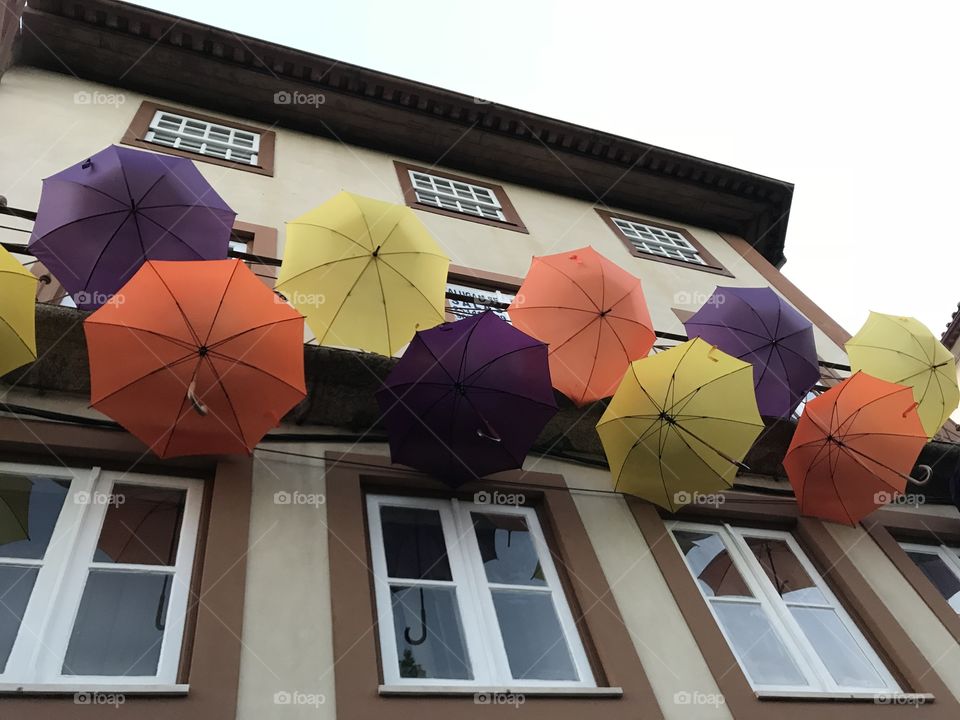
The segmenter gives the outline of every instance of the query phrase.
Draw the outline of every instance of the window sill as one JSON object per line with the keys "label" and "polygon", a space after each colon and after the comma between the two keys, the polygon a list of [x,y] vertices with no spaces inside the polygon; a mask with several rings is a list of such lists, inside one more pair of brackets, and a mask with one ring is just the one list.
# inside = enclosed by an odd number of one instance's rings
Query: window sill
{"label": "window sill", "polygon": [[436,685],[409,685],[379,685],[378,694],[382,696],[472,696],[480,694],[505,694],[522,695],[526,697],[571,697],[594,698],[622,698],[623,690],[619,687],[577,687],[519,686],[481,686],[459,685],[440,686]]}
{"label": "window sill", "polygon": [[858,692],[798,691],[755,691],[756,697],[761,700],[818,700],[835,701],[839,700],[854,701],[868,701],[880,705],[917,705],[929,703],[934,701],[934,696],[929,693],[880,693]]}
{"label": "window sill", "polygon": [[57,684],[49,683],[27,684],[0,682],[0,694],[29,695],[69,695],[89,693],[107,693],[119,695],[152,695],[185,696],[189,691],[189,684],[113,684],[109,683],[97,684]]}

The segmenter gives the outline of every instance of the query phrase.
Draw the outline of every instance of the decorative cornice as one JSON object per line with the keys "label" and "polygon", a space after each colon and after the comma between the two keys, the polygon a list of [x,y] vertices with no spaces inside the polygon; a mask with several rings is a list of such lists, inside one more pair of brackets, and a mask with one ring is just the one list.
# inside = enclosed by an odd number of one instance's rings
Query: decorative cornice
{"label": "decorative cornice", "polygon": [[[793,185],[662,148],[259,40],[114,0],[32,0],[24,13],[21,62],[222,112],[326,136],[431,163],[441,158],[446,166],[606,204],[741,235],[777,266],[781,265]],[[285,91],[323,94],[323,105],[274,103],[274,94]]]}

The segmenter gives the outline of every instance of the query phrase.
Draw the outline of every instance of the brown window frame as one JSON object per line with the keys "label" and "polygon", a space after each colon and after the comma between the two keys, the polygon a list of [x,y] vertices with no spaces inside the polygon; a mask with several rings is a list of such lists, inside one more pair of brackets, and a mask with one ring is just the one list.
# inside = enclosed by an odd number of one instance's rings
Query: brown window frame
{"label": "brown window frame", "polygon": [[773,711],[783,720],[870,720],[877,717],[900,718],[904,711],[902,705],[857,699],[793,697],[759,697],[748,681],[670,535],[665,521],[674,519],[714,523],[730,523],[790,531],[845,609],[905,692],[933,696],[910,710],[917,718],[944,719],[960,717],[960,703],[935,672],[924,671],[930,664],[821,521],[799,515],[795,501],[740,493],[726,493],[722,505],[687,507],[674,515],[637,498],[627,496],[627,504],[671,592],[732,715],[740,720],[765,720]]}
{"label": "brown window frame", "polygon": [[[422,720],[438,720],[455,717],[465,720],[489,720],[489,706],[472,702],[473,689],[465,697],[439,692],[405,693],[402,697],[378,692],[383,681],[366,509],[366,494],[414,495],[423,497],[470,498],[480,490],[523,493],[529,504],[535,507],[599,688],[594,694],[527,693],[516,717],[579,720],[602,704],[602,715],[611,720],[634,720],[638,717],[661,720],[663,716],[633,644],[563,476],[553,474],[515,471],[502,473],[480,483],[467,483],[455,491],[431,477],[393,465],[384,457],[327,451],[326,456],[326,496],[337,717],[352,718],[385,717],[399,709]],[[611,690],[622,688],[622,696],[613,696]]]}
{"label": "brown window frame", "polygon": [[[625,246],[632,256],[644,259],[728,277],[735,277],[685,228],[665,224],[661,222],[617,212],[613,212],[599,208],[593,208],[609,228]],[[614,222],[614,218],[638,223],[679,233],[693,246],[706,265],[678,260],[645,252],[637,248],[624,234]]]}
{"label": "brown window frame", "polygon": [[[523,281],[523,278],[495,273],[452,264],[448,271],[447,282],[461,284],[480,289],[493,291],[497,290],[516,295]],[[449,302],[445,301],[445,320],[450,322],[461,319],[451,312]]]}
{"label": "brown window frame", "polygon": [[[237,169],[272,177],[274,173],[276,133],[271,130],[189,110],[145,100],[141,104],[120,140],[121,144],[225,167]],[[164,111],[260,135],[260,144],[258,154],[258,164],[254,165],[218,158],[150,142],[145,139],[151,122],[157,111]]]}
{"label": "brown window frame", "polygon": [[960,644],[960,615],[949,604],[940,592],[900,546],[899,541],[937,545],[960,545],[960,520],[932,515],[917,516],[909,513],[880,510],[861,522],[871,537],[955,640]]}
{"label": "brown window frame", "polygon": [[[502,186],[451,173],[441,169],[418,166],[395,160],[394,165],[402,192],[405,204],[414,209],[522,233],[530,234]],[[494,193],[499,201],[506,220],[500,221],[436,207],[419,202],[409,174],[410,170],[437,176],[451,181],[467,183],[487,189]]]}
{"label": "brown window frame", "polygon": [[[203,503],[177,682],[191,686],[184,696],[135,690],[104,682],[101,693],[123,696],[124,702],[110,709],[109,715],[120,720],[233,720],[236,713],[240,676],[244,598],[246,575],[246,554],[237,550],[236,538],[247,536],[251,512],[253,457],[239,456],[221,459],[189,458],[159,462],[142,443],[129,434],[103,429],[30,420],[21,418],[0,418],[0,450],[7,461],[31,463],[49,463],[52,455],[60,462],[85,466],[97,465],[114,470],[195,477],[204,480]],[[76,704],[77,690],[52,690],[41,692],[1,692],[0,703],[4,717],[15,717],[21,720],[50,720],[66,717],[76,720],[100,720],[105,713],[102,704]]]}

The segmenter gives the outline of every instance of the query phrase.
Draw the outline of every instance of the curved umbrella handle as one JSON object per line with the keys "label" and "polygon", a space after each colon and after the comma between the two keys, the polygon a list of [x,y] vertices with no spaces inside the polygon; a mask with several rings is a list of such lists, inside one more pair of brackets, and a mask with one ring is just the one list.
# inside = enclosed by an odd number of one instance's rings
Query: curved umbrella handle
{"label": "curved umbrella handle", "polygon": [[907,479],[911,483],[918,486],[923,486],[929,483],[932,477],[932,466],[922,464],[917,466],[924,471],[925,476],[921,481],[911,476]]}
{"label": "curved umbrella handle", "polygon": [[206,416],[208,413],[208,409],[206,405],[204,405],[196,395],[196,380],[193,378],[187,390],[187,397],[193,406],[193,409],[202,416]]}
{"label": "curved umbrella handle", "polygon": [[424,601],[424,596],[422,586],[419,590],[421,607],[420,610],[421,636],[415,640],[411,638],[409,626],[405,627],[404,632],[404,639],[408,644],[416,646],[422,644],[427,638],[426,611]]}

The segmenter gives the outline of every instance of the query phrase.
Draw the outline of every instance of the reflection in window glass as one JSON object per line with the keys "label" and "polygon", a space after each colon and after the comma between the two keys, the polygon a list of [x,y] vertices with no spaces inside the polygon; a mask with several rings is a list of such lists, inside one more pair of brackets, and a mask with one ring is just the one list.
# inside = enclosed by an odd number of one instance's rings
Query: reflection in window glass
{"label": "reflection in window glass", "polygon": [[524,680],[578,680],[577,673],[550,594],[540,592],[496,590],[492,593],[497,616],[513,679]]}
{"label": "reflection in window glass", "polygon": [[391,586],[391,597],[398,654],[400,678],[412,678],[472,679],[454,588],[450,587],[411,587]]}
{"label": "reflection in window glass", "polygon": [[514,584],[533,586],[547,586],[532,537],[523,518],[515,515],[473,513],[472,517],[481,556],[488,581],[492,583]]}
{"label": "reflection in window glass", "polygon": [[0,565],[0,673],[3,673],[19,629],[39,571],[37,568]]}
{"label": "reflection in window glass", "polygon": [[907,554],[924,574],[939,591],[955,611],[960,612],[960,579],[957,575],[938,554],[926,552],[912,551],[907,551]]}
{"label": "reflection in window glass", "polygon": [[706,533],[677,530],[674,535],[689,566],[706,597],[732,597],[753,598],[752,593],[747,586],[740,573],[733,563],[728,551],[721,538],[716,533]]}
{"label": "reflection in window glass", "polygon": [[8,474],[0,474],[0,558],[42,559],[44,555],[66,497],[69,481],[47,478]]}
{"label": "reflection in window glass", "polygon": [[763,569],[768,578],[784,601],[817,604],[826,604],[826,600],[786,542],[780,539],[746,537],[745,541]]}
{"label": "reflection in window glass", "polygon": [[838,617],[834,609],[820,608],[791,607],[791,612],[836,683],[845,687],[884,688],[886,684],[864,654],[859,645]]}
{"label": "reflection in window glass", "polygon": [[133,573],[118,571],[90,570],[62,668],[63,675],[120,676],[154,676],[157,671],[166,620],[172,577],[165,573]]}
{"label": "reflection in window glass", "polygon": [[764,685],[804,686],[808,683],[759,604],[716,602],[713,606],[727,635],[743,666],[754,684]]}
{"label": "reflection in window glass", "polygon": [[447,556],[440,515],[436,510],[383,506],[380,511],[386,556],[388,577],[439,580],[451,580],[451,573]]}
{"label": "reflection in window glass", "polygon": [[185,490],[117,484],[111,496],[94,558],[94,562],[107,562],[171,566],[175,565],[179,536],[186,500]]}

